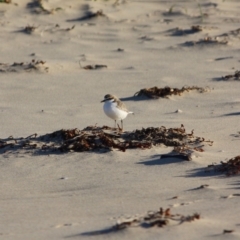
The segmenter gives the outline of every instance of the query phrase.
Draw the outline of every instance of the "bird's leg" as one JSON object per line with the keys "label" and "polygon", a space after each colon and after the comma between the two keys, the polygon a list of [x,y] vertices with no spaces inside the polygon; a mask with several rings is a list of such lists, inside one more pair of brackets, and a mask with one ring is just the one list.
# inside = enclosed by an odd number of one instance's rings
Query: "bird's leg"
{"label": "bird's leg", "polygon": [[121,120],[121,129],[123,132],[123,120]]}
{"label": "bird's leg", "polygon": [[113,121],[115,121],[114,128],[116,128],[116,120]]}

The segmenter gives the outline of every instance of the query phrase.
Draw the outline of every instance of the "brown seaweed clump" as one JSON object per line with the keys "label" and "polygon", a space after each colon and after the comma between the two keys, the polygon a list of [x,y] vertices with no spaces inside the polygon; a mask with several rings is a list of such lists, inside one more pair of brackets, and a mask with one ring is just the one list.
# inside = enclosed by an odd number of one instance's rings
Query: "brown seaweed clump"
{"label": "brown seaweed clump", "polygon": [[226,162],[221,161],[220,164],[212,164],[207,167],[211,169],[212,169],[217,172],[225,174],[228,176],[231,176],[235,175],[240,174],[240,155],[237,156],[230,159]]}
{"label": "brown seaweed clump", "polygon": [[188,160],[191,160],[191,155],[194,151],[203,152],[203,144],[204,142],[210,145],[214,142],[208,141],[201,137],[195,137],[193,131],[191,133],[187,133],[183,125],[179,128],[172,128],[168,129],[164,127],[156,128],[151,127],[144,129],[121,133],[119,132],[114,132],[116,129],[105,126],[101,127],[91,126],[86,128],[81,131],[77,129],[67,130],[62,130],[62,135],[64,140],[61,146],[59,146],[59,150],[64,152],[69,151],[75,151],[79,152],[86,151],[100,151],[105,150],[117,149],[124,152],[128,149],[147,149],[163,144],[166,146],[174,147],[172,151],[188,157]]}
{"label": "brown seaweed clump", "polygon": [[105,126],[102,127],[92,126],[87,127],[82,130],[76,129],[61,130],[48,134],[37,137],[37,133],[25,138],[13,138],[12,136],[6,139],[0,139],[0,148],[2,152],[11,152],[24,149],[27,150],[31,150],[34,152],[39,152],[46,151],[49,153],[58,151],[59,152],[65,152],[104,151],[108,151],[115,149],[124,152],[128,149],[148,149],[163,144],[166,146],[173,147],[173,152],[186,156],[187,160],[191,160],[191,154],[195,151],[202,152],[205,143],[212,145],[213,141],[206,141],[204,138],[195,136],[193,132],[187,133],[183,125],[179,128],[170,128],[168,129],[164,126],[155,128],[153,127],[138,129],[131,132],[124,132],[118,131],[118,129]]}
{"label": "brown seaweed clump", "polygon": [[192,215],[186,216],[179,214],[172,214],[169,208],[165,210],[161,207],[159,211],[149,211],[146,215],[138,217],[134,217],[126,219],[119,221],[115,226],[114,224],[113,229],[117,230],[121,230],[130,227],[141,227],[146,228],[155,227],[163,227],[167,225],[172,221],[176,222],[180,224],[184,222],[192,222],[192,221],[200,219],[200,214],[196,213]]}
{"label": "brown seaweed clump", "polygon": [[225,39],[227,38],[223,38],[223,40],[220,36],[218,37],[212,37],[208,36],[204,38],[197,41],[188,41],[180,45],[188,47],[192,46],[201,45],[199,46],[216,45],[226,45],[228,44],[228,40]]}
{"label": "brown seaweed clump", "polygon": [[235,71],[235,73],[230,75],[222,76],[222,79],[225,80],[240,80],[240,71]]}
{"label": "brown seaweed clump", "polygon": [[187,29],[182,29],[178,27],[174,29],[170,30],[171,33],[172,31],[172,36],[179,36],[193,34],[200,32],[203,30],[203,27],[199,25],[193,25],[191,28]]}
{"label": "brown seaweed clump", "polygon": [[0,63],[0,72],[19,72],[23,71],[30,72],[35,71],[40,72],[45,71],[43,72],[48,72],[49,68],[45,66],[46,61],[32,59],[30,62],[15,62],[12,64]]}
{"label": "brown seaweed clump", "polygon": [[196,90],[201,93],[205,92],[208,90],[205,88],[203,88],[195,86],[189,87],[185,86],[180,89],[176,88],[171,88],[167,86],[163,88],[159,88],[155,86],[156,87],[142,89],[134,94],[134,96],[143,96],[143,95],[149,98],[157,99],[161,97],[162,98],[167,97],[173,95],[179,95],[179,97],[182,93],[187,92],[194,90]]}

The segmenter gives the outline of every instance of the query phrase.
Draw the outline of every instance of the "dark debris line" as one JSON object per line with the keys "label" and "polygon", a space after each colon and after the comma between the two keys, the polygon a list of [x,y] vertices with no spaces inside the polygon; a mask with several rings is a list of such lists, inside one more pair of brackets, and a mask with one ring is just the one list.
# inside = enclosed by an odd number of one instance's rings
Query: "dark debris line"
{"label": "dark debris line", "polygon": [[49,68],[45,66],[46,61],[32,59],[30,62],[15,62],[12,64],[0,63],[0,72],[12,72],[27,71],[25,72],[37,71],[42,72],[40,71],[48,72]]}
{"label": "dark debris line", "polygon": [[222,80],[240,80],[240,71],[236,71],[235,73],[230,75],[222,76]]}
{"label": "dark debris line", "polygon": [[237,156],[230,159],[226,162],[221,161],[220,164],[212,164],[208,166],[209,169],[213,169],[216,172],[223,173],[221,174],[226,174],[228,176],[236,175],[240,173],[240,155]]}
{"label": "dark debris line", "polygon": [[168,225],[170,220],[178,222],[180,224],[184,222],[191,222],[197,219],[200,219],[200,215],[197,213],[194,214],[189,216],[185,216],[180,214],[171,214],[170,210],[169,208],[165,210],[161,207],[159,211],[150,211],[145,215],[141,217],[137,217],[124,220],[117,223],[113,228],[117,230],[121,230],[132,226],[138,226],[146,228],[157,226],[158,227],[163,227],[166,225]]}
{"label": "dark debris line", "polygon": [[65,152],[103,151],[109,151],[113,149],[117,149],[124,152],[128,149],[147,149],[163,144],[166,146],[173,147],[173,151],[188,157],[189,161],[191,158],[191,153],[195,151],[203,152],[204,143],[212,146],[213,141],[207,141],[203,138],[194,136],[193,130],[191,133],[187,133],[183,125],[179,128],[165,128],[164,126],[155,128],[154,127],[144,128],[130,132],[121,132],[117,129],[105,126],[101,127],[95,126],[90,126],[82,130],[76,129],[61,130],[48,134],[37,137],[37,133],[25,138],[18,138],[8,137],[10,138],[0,140],[0,148],[2,152],[13,151],[24,149],[43,151],[54,152],[52,151]]}
{"label": "dark debris line", "polygon": [[106,234],[113,233],[124,230],[131,227],[137,227],[146,229],[154,227],[162,228],[164,227],[178,224],[178,225],[182,224],[186,222],[192,222],[200,219],[200,214],[196,213],[189,215],[176,214],[172,214],[170,208],[165,209],[161,208],[157,211],[148,211],[146,214],[142,215],[136,215],[132,217],[122,218],[118,220],[116,224],[107,228],[102,229],[88,232],[84,232],[79,235],[86,236],[93,236]]}
{"label": "dark debris line", "polygon": [[167,97],[171,95],[179,95],[179,97],[182,93],[187,92],[194,90],[196,90],[201,93],[206,92],[207,90],[207,88],[203,88],[195,86],[189,87],[185,86],[180,89],[176,88],[172,88],[167,86],[163,88],[159,88],[155,86],[156,87],[142,89],[134,94],[134,96],[147,96],[145,97],[156,99],[161,97],[162,98]]}
{"label": "dark debris line", "polygon": [[114,224],[113,229],[117,230],[121,230],[131,226],[137,227],[135,226],[141,227],[148,228],[156,226],[159,227],[164,227],[164,226],[169,224],[170,221],[174,221],[179,223],[180,224],[186,222],[191,222],[195,220],[199,220],[200,218],[200,214],[196,213],[192,215],[186,216],[179,214],[172,214],[169,208],[165,210],[161,207],[159,211],[150,211],[146,214],[144,216],[131,218],[120,221],[115,225]]}

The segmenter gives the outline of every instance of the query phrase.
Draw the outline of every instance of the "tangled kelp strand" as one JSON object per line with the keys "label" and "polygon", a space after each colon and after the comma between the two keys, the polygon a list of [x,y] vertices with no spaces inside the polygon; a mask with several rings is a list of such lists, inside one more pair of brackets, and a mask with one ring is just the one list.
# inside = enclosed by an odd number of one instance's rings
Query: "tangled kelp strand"
{"label": "tangled kelp strand", "polygon": [[39,72],[43,71],[48,72],[49,68],[45,66],[46,61],[32,59],[30,62],[15,62],[12,64],[0,63],[0,72],[18,72],[23,71],[30,72],[35,71]]}
{"label": "tangled kelp strand", "polygon": [[156,87],[142,89],[134,94],[134,96],[147,96],[145,97],[156,99],[161,97],[162,98],[167,97],[173,95],[179,95],[179,97],[182,93],[187,92],[194,90],[196,90],[201,93],[205,92],[209,89],[207,88],[203,88],[195,86],[190,87],[186,86],[185,86],[180,89],[176,88],[172,88],[167,86],[163,88],[159,88],[155,86]]}
{"label": "tangled kelp strand", "polygon": [[32,25],[27,25],[23,30],[22,32],[29,34],[31,34],[35,31],[37,27],[36,27]]}
{"label": "tangled kelp strand", "polygon": [[234,72],[236,73],[224,76],[222,76],[222,80],[240,80],[240,71],[237,70],[237,71]]}
{"label": "tangled kelp strand", "polygon": [[237,156],[232,158],[225,162],[221,161],[220,164],[212,164],[207,167],[210,169],[212,169],[217,172],[225,174],[228,176],[236,175],[240,173],[240,155]]}
{"label": "tangled kelp strand", "polygon": [[163,144],[169,147],[173,147],[173,151],[185,156],[186,156],[189,161],[191,159],[191,155],[194,151],[203,152],[204,142],[211,146],[213,141],[207,141],[203,138],[194,136],[194,132],[187,133],[183,125],[179,128],[170,128],[168,129],[164,126],[155,128],[153,127],[138,129],[131,132],[122,132],[117,129],[106,126],[101,127],[95,126],[89,126],[80,131],[78,128],[64,130],[64,129],[37,137],[37,134],[30,135],[26,138],[18,138],[8,137],[10,138],[0,140],[0,149],[7,151],[11,148],[12,150],[29,149],[34,149],[40,151],[46,150],[49,152],[53,151],[68,152],[77,151],[75,152],[94,151],[108,151],[113,149],[117,149],[124,152],[128,149],[146,149]]}
{"label": "tangled kelp strand", "polygon": [[194,34],[202,31],[203,29],[203,27],[199,25],[192,25],[194,26],[190,26],[192,27],[188,29],[182,29],[178,27],[170,30],[171,31],[167,31],[170,32],[172,36],[181,36],[185,35]]}
{"label": "tangled kelp strand", "polygon": [[188,41],[180,45],[188,47],[191,46],[199,45],[201,46],[206,45],[204,46],[209,45],[226,45],[228,44],[228,40],[225,39],[227,38],[223,38],[219,36],[215,37],[206,36],[206,37],[202,38],[204,39],[200,39],[197,41]]}
{"label": "tangled kelp strand", "polygon": [[79,64],[82,69],[89,70],[95,70],[105,68],[107,68],[107,65],[98,64],[92,65],[88,65],[82,66],[80,61],[79,60]]}
{"label": "tangled kelp strand", "polygon": [[103,18],[108,19],[108,17],[104,14],[102,10],[97,10],[99,11],[94,12],[91,10],[89,5],[85,5],[84,8],[85,11],[84,16],[83,16],[79,18],[66,20],[69,22],[78,21],[90,21],[88,20]]}
{"label": "tangled kelp strand", "polygon": [[163,208],[159,208],[161,209],[157,211],[150,211],[146,214],[142,216],[136,217],[136,216],[129,218],[123,219],[118,221],[116,225],[113,226],[113,229],[117,230],[121,230],[130,227],[141,227],[148,228],[156,226],[159,227],[163,227],[167,225],[172,221],[177,222],[180,224],[184,222],[192,222],[192,221],[200,219],[200,214],[196,213],[192,215],[188,215],[186,216],[179,214],[172,214],[170,209],[169,208],[165,210]]}

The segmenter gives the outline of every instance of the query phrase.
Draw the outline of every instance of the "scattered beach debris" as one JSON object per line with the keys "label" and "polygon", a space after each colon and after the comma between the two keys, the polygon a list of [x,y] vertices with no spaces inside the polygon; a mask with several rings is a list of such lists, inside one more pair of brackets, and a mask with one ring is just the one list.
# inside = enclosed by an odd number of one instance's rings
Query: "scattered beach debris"
{"label": "scattered beach debris", "polygon": [[229,59],[233,59],[233,57],[231,56],[227,56],[229,57],[222,57],[213,59],[216,61],[220,61]]}
{"label": "scattered beach debris", "polygon": [[88,6],[87,8],[86,6],[86,10],[88,11],[86,11],[84,16],[76,19],[71,19],[66,21],[84,21],[100,17],[106,17],[106,16],[103,12],[102,10],[99,10],[95,12],[90,11]]}
{"label": "scattered beach debris", "polygon": [[161,97],[162,98],[167,97],[171,95],[179,95],[179,97],[182,93],[187,92],[194,90],[196,90],[201,93],[206,92],[207,92],[208,88],[203,88],[195,86],[190,87],[186,86],[185,86],[180,89],[176,88],[172,88],[167,86],[163,88],[159,88],[155,86],[156,87],[142,89],[134,94],[134,96],[143,96],[143,95],[149,98],[157,99]]}
{"label": "scattered beach debris", "polygon": [[197,33],[202,31],[203,29],[203,27],[199,25],[195,25],[193,26],[189,29],[185,29],[177,28],[179,27],[170,30],[167,32],[171,32],[171,35],[174,36],[181,36],[191,34]]}
{"label": "scattered beach debris", "polygon": [[159,211],[150,211],[146,214],[142,216],[123,219],[118,221],[116,225],[112,226],[114,230],[121,230],[130,227],[139,227],[148,228],[157,226],[158,227],[163,227],[170,224],[171,220],[173,222],[178,222],[176,223],[181,224],[185,222],[191,222],[195,220],[199,220],[200,218],[200,214],[196,213],[192,215],[185,216],[180,214],[172,214],[169,208],[165,210],[161,207]]}
{"label": "scattered beach debris", "polygon": [[122,217],[118,220],[116,224],[107,228],[99,230],[81,233],[81,235],[89,236],[106,234],[113,233],[132,227],[139,227],[144,229],[148,229],[154,227],[163,228],[161,227],[169,226],[169,228],[172,224],[172,226],[181,225],[182,223],[195,221],[200,219],[200,214],[196,213],[189,215],[186,216],[181,214],[172,214],[169,207],[165,211],[163,208],[159,208],[161,209],[157,211],[148,211],[146,214],[142,215],[137,215],[130,217],[125,217],[127,218]]}
{"label": "scattered beach debris", "polygon": [[75,25],[73,25],[73,26],[62,30],[69,31],[70,31],[74,29],[75,27]]}
{"label": "scattered beach debris", "polygon": [[240,131],[236,132],[238,133],[232,134],[230,135],[236,138],[240,138]]}
{"label": "scattered beach debris", "polygon": [[223,234],[231,233],[235,231],[234,230],[230,230],[224,229],[223,232]]}
{"label": "scattered beach debris", "polygon": [[223,196],[220,198],[230,199],[235,197],[239,197],[240,195],[239,193],[234,193],[236,194],[231,194],[227,196]]}
{"label": "scattered beach debris", "polygon": [[70,26],[72,27],[66,27],[68,28],[64,27],[65,28],[60,27],[60,25],[58,24],[56,24],[53,26],[48,27],[43,30],[45,32],[53,33],[60,32],[67,32],[73,30],[75,27],[75,25]]}
{"label": "scattered beach debris", "polygon": [[222,37],[228,37],[232,36],[235,37],[239,37],[240,33],[240,28],[233,30],[227,33],[225,33],[221,35],[218,36]]}
{"label": "scattered beach debris", "polygon": [[240,173],[240,155],[237,156],[230,159],[226,162],[221,161],[220,164],[215,164],[208,165],[209,170],[210,169],[212,169],[216,172],[222,173],[228,175],[226,176],[231,176],[236,175]]}
{"label": "scattered beach debris", "polygon": [[208,188],[210,186],[208,184],[204,184],[199,187],[197,188],[199,189]]}
{"label": "scattered beach debris", "polygon": [[151,37],[145,35],[139,38],[139,39],[143,41],[148,41],[155,40],[153,39],[155,38]]}
{"label": "scattered beach debris", "polygon": [[27,25],[23,30],[22,32],[24,32],[28,34],[32,34],[36,29],[38,27]]}
{"label": "scattered beach debris", "polygon": [[232,75],[230,75],[222,76],[222,80],[240,80],[240,71],[239,70],[235,71],[236,72]]}
{"label": "scattered beach debris", "polygon": [[99,10],[95,12],[91,12],[91,11],[86,14],[85,16],[78,20],[86,20],[98,17],[105,17],[106,16],[103,12],[102,10]]}
{"label": "scattered beach debris", "polygon": [[204,184],[200,186],[193,189],[191,190],[196,190],[205,189],[209,187],[209,185],[208,184]]}
{"label": "scattered beach debris", "polygon": [[203,27],[199,25],[193,25],[191,28],[191,33],[194,33],[199,32],[203,30]]}
{"label": "scattered beach debris", "polygon": [[49,153],[58,151],[59,153],[63,152],[104,151],[109,151],[113,149],[117,149],[124,152],[128,149],[148,149],[154,146],[159,146],[162,144],[169,147],[173,147],[173,152],[186,156],[186,160],[191,160],[191,154],[196,151],[203,152],[204,143],[212,146],[213,141],[207,141],[203,138],[194,136],[192,131],[191,133],[187,133],[183,125],[179,128],[170,128],[160,127],[156,128],[152,127],[139,129],[129,132],[121,132],[114,128],[106,126],[101,127],[95,126],[89,126],[80,131],[78,128],[65,130],[64,129],[37,137],[37,133],[25,138],[16,138],[10,137],[6,139],[0,139],[0,149],[2,149],[2,153],[17,151],[23,149],[42,151],[48,150]]}
{"label": "scattered beach debris", "polygon": [[17,72],[24,71],[28,72],[35,71],[41,72],[42,71],[48,72],[49,68],[45,66],[46,61],[32,59],[29,63],[27,62],[15,62],[12,64],[0,63],[0,72],[5,72],[3,73],[10,72]]}
{"label": "scattered beach debris", "polygon": [[177,196],[175,196],[171,198],[169,199],[171,200],[180,198]]}
{"label": "scattered beach debris", "polygon": [[177,113],[181,113],[184,112],[180,109],[178,109],[174,112]]}
{"label": "scattered beach debris", "polygon": [[62,10],[62,9],[63,8],[59,7],[52,9],[48,10],[45,6],[44,7],[43,0],[32,0],[32,2],[28,3],[27,6],[29,9],[32,9],[32,12],[35,13],[39,14],[41,13],[48,14],[52,14],[57,11]]}
{"label": "scattered beach debris", "polygon": [[32,34],[38,30],[39,35],[40,35],[46,32],[47,33],[57,33],[68,32],[72,31],[75,27],[75,25],[73,25],[69,27],[60,27],[60,25],[58,24],[48,24],[47,26],[41,27],[39,26],[37,27],[33,25],[28,25],[24,27],[21,30],[17,31],[23,33],[28,34]]}
{"label": "scattered beach debris", "polygon": [[82,66],[80,61],[79,63],[80,67],[86,70],[97,70],[98,69],[107,68],[107,65],[103,65],[99,64],[91,65]]}
{"label": "scattered beach debris", "polygon": [[224,45],[228,44],[228,40],[227,42],[226,38],[216,37],[212,37],[208,36],[204,38],[197,41],[188,41],[180,45],[184,46],[188,46],[203,45]]}

